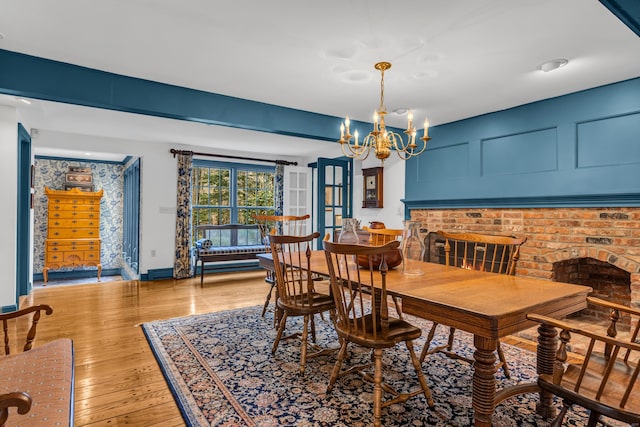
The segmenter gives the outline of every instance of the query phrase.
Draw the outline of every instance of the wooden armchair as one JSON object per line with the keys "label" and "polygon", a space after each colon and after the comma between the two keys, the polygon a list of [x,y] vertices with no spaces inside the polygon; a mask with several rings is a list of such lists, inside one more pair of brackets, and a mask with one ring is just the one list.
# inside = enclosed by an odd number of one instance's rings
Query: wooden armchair
{"label": "wooden armchair", "polygon": [[[325,240],[323,244],[330,277],[330,284],[336,307],[336,319],[335,326],[341,346],[327,389],[327,393],[332,390],[338,378],[354,372],[360,373],[364,379],[374,383],[373,400],[374,426],[381,426],[381,409],[390,405],[402,402],[423,393],[429,406],[434,407],[433,399],[420,363],[414,350],[413,341],[421,336],[422,330],[402,319],[390,317],[387,302],[386,279],[388,268],[385,259],[385,254],[399,247],[399,241],[394,241],[382,246],[366,246],[334,243]],[[408,350],[421,387],[410,392],[400,393],[383,380],[383,367],[382,358],[384,349],[391,349],[399,342],[404,342]],[[341,371],[343,363],[347,357],[349,343],[373,350],[373,375],[366,371],[372,366],[371,362]],[[358,267],[353,257],[368,256],[370,266],[366,269]],[[382,260],[378,271],[374,267],[376,255]],[[383,402],[383,391],[390,393],[393,397]]]}
{"label": "wooden armchair", "polygon": [[[300,336],[301,342],[300,374],[304,373],[307,359],[334,352],[336,349],[321,349],[315,345],[315,314],[320,314],[329,310],[333,321],[335,308],[333,298],[329,295],[317,292],[310,268],[311,243],[321,235],[317,232],[307,236],[269,235],[269,240],[273,258],[278,292],[276,304],[282,315],[279,321],[277,333],[272,349],[274,355],[281,340]],[[286,326],[287,318],[291,316],[304,316],[302,333],[297,333],[281,338]],[[311,333],[313,344],[308,343],[309,330]],[[308,354],[310,346],[315,352]]]}
{"label": "wooden armchair", "polygon": [[[46,420],[52,425],[73,425],[73,348],[71,339],[58,339],[32,349],[38,323],[43,311],[47,316],[53,313],[52,307],[45,305],[36,305],[13,312],[0,314],[4,336],[4,356],[0,356],[0,370],[3,374],[0,378],[0,426],[4,426],[10,414],[10,408],[15,408],[17,415],[11,418],[13,424],[24,426],[35,426],[42,425],[42,420]],[[22,351],[11,354],[11,330],[22,331],[24,327],[28,327]],[[32,315],[30,321],[21,318]]]}
{"label": "wooden armchair", "polygon": [[[311,231],[307,231],[309,214],[301,216],[265,215],[255,215],[254,219],[258,225],[262,241],[270,253],[269,240],[268,235],[273,234],[300,236],[308,234]],[[269,305],[273,291],[276,287],[276,279],[274,274],[268,271],[265,280],[270,286],[263,308],[261,315],[264,316]],[[273,319],[277,321],[277,316]]]}
{"label": "wooden armchair", "polygon": [[[634,309],[595,298],[589,297],[588,301],[611,309],[611,323],[606,334],[599,329],[581,326],[570,320],[559,320],[535,314],[528,314],[528,318],[541,324],[540,330],[540,339],[546,339],[543,335],[543,327],[560,329],[560,341],[556,354],[552,373],[540,374],[538,384],[542,391],[560,397],[563,402],[563,407],[550,426],[560,427],[567,412],[573,405],[579,405],[590,411],[588,426],[595,426],[603,415],[636,426],[640,426],[640,386],[637,381],[640,370],[638,362],[640,355],[640,345],[636,343],[638,328],[637,318],[640,314],[640,310]],[[622,315],[631,315],[635,317],[636,325],[630,340],[616,339],[616,324]],[[578,337],[588,342],[586,353],[582,362],[567,363],[567,352],[572,340]]]}
{"label": "wooden armchair", "polygon": [[[444,251],[446,265],[470,269],[480,270],[500,274],[514,275],[521,245],[526,241],[526,237],[520,238],[505,236],[498,236],[468,233],[450,233],[438,231],[439,235],[445,239]],[[473,360],[452,351],[455,335],[455,328],[450,328],[447,344],[430,348],[438,323],[433,323],[420,357],[421,363],[427,355],[442,351],[446,355],[473,363]],[[505,376],[510,379],[510,374],[507,363],[499,342],[498,343],[498,368],[502,368]]]}

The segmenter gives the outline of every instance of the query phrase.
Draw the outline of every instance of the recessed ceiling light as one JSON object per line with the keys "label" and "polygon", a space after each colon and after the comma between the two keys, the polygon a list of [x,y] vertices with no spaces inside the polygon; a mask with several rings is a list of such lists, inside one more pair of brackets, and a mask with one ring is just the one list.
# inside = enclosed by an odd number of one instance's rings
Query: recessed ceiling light
{"label": "recessed ceiling light", "polygon": [[538,67],[538,68],[544,72],[549,72],[557,69],[563,67],[568,64],[568,60],[564,59],[556,59],[545,62]]}
{"label": "recessed ceiling light", "polygon": [[407,108],[395,108],[397,109],[393,110],[393,113],[397,115],[403,115],[407,114],[408,110]]}

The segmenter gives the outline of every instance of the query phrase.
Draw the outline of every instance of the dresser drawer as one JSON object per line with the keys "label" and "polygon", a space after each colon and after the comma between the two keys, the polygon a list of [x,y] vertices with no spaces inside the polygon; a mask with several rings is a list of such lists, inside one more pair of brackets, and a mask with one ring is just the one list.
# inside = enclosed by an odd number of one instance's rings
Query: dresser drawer
{"label": "dresser drawer", "polygon": [[79,204],[49,204],[49,212],[64,211],[71,211],[69,212],[75,211],[96,212],[100,212],[100,204],[95,205]]}
{"label": "dresser drawer", "polygon": [[100,206],[100,198],[95,198],[87,197],[84,195],[79,195],[68,197],[66,194],[65,197],[55,196],[48,196],[50,205],[83,205]]}
{"label": "dresser drawer", "polygon": [[51,210],[47,213],[50,220],[55,219],[93,219],[100,220],[100,211],[91,211],[69,210]]}
{"label": "dresser drawer", "polygon": [[89,239],[46,239],[46,244],[48,248],[54,247],[58,247],[64,245],[71,245],[75,246],[84,245],[94,245],[99,247],[100,243],[100,239],[93,239],[87,238]]}
{"label": "dresser drawer", "polygon": [[99,252],[100,246],[98,243],[94,244],[77,244],[77,245],[65,243],[66,244],[54,245],[48,245],[47,250],[53,253],[55,252],[76,251],[91,251],[98,250]]}
{"label": "dresser drawer", "polygon": [[99,219],[50,219],[48,227],[74,228],[99,228]]}
{"label": "dresser drawer", "polygon": [[83,238],[99,238],[99,228],[91,229],[83,228],[85,229],[65,228],[50,228],[48,231],[48,237],[51,238],[63,239],[66,238],[70,239]]}
{"label": "dresser drawer", "polygon": [[95,262],[99,262],[100,260],[100,251],[98,250],[96,251],[84,251],[83,254],[83,260],[86,261],[91,262],[91,261]]}

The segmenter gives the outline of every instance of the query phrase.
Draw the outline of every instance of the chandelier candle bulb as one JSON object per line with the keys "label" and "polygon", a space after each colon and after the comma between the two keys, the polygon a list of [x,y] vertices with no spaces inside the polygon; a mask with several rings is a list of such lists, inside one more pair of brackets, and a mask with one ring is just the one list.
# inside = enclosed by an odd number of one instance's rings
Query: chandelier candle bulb
{"label": "chandelier candle bulb", "polygon": [[424,123],[424,137],[427,138],[428,138],[428,128],[430,123],[428,119],[429,118],[425,118]]}
{"label": "chandelier candle bulb", "polygon": [[413,118],[413,114],[411,110],[408,113],[408,125],[407,129],[410,131],[412,128],[413,123],[412,122]]}

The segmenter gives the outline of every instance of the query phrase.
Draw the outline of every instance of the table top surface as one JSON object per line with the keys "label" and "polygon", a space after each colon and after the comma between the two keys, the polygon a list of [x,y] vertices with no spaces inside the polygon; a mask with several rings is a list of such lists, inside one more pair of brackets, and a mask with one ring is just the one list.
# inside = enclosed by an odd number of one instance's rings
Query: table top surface
{"label": "table top surface", "polygon": [[[515,323],[526,322],[526,314],[532,312],[559,317],[575,312],[579,305],[586,307],[586,297],[592,288],[585,286],[529,277],[504,275],[452,267],[434,263],[423,262],[422,267],[424,274],[419,276],[406,276],[401,273],[401,267],[388,271],[386,283],[387,293],[401,298],[411,307],[417,307],[420,311],[416,315],[474,332],[474,325],[468,325],[471,321],[487,323],[482,328],[500,330],[495,333],[501,336],[519,329],[524,329],[523,325],[515,327]],[[315,273],[328,276],[328,268],[323,250],[312,251],[310,269]],[[458,318],[459,321],[452,325],[451,317]],[[365,276],[371,273],[365,270]],[[269,259],[271,254],[264,254]]]}

